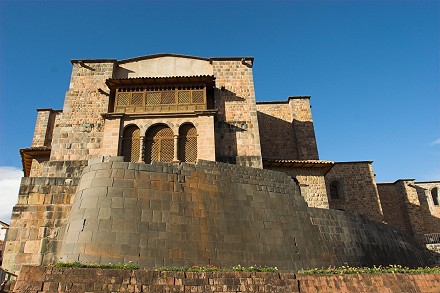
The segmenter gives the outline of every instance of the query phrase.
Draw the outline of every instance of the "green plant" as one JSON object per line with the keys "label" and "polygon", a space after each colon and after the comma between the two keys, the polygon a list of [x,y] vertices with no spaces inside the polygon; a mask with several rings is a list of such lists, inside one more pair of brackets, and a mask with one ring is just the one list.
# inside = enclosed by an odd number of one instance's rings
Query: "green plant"
{"label": "green plant", "polygon": [[130,270],[135,270],[139,269],[139,266],[130,262],[127,264],[92,264],[83,263],[76,261],[70,261],[66,262],[59,262],[55,264],[49,264],[49,267],[54,267],[59,268],[63,267],[72,268],[94,268],[109,269]]}
{"label": "green plant", "polygon": [[230,268],[218,267],[210,265],[204,266],[181,267],[161,267],[154,269],[157,271],[170,271],[191,272],[226,272],[230,271],[251,272],[277,272],[279,268],[275,267],[259,266],[255,265],[247,267],[246,266],[242,266],[239,264]]}
{"label": "green plant", "polygon": [[322,268],[304,269],[298,271],[298,274],[310,275],[321,274],[327,275],[338,274],[393,274],[397,273],[406,274],[440,274],[440,267],[426,267],[412,268],[404,267],[400,265],[389,265],[387,266],[373,266],[372,268],[368,267],[351,267],[347,266]]}

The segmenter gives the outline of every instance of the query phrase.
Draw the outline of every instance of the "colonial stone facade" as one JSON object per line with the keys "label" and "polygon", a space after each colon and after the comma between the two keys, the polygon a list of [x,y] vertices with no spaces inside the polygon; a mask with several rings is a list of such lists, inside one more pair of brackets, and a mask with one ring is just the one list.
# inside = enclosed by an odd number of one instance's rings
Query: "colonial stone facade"
{"label": "colonial stone facade", "polygon": [[169,54],[158,54],[123,60],[106,59],[72,60],[72,75],[62,110],[39,109],[32,146],[20,150],[24,172],[17,204],[14,208],[5,248],[4,265],[8,270],[18,271],[22,265],[42,265],[64,260],[105,263],[134,261],[144,267],[214,264],[218,265],[253,264],[277,266],[283,270],[294,270],[305,267],[342,264],[361,265],[400,263],[413,266],[430,264],[426,252],[414,238],[423,239],[423,235],[439,232],[438,182],[397,181],[393,184],[376,184],[371,162],[336,162],[320,160],[314,130],[309,96],[295,96],[279,102],[256,102],[252,71],[253,57],[206,58]]}

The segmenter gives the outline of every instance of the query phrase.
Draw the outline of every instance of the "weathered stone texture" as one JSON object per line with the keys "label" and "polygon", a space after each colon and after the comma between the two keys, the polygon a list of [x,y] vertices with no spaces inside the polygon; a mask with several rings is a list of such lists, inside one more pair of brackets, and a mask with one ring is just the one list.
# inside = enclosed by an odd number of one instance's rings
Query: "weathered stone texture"
{"label": "weathered stone texture", "polygon": [[37,109],[37,117],[33,140],[32,141],[32,146],[50,146],[52,141],[53,132],[55,124],[56,116],[60,114],[60,111],[55,111],[51,109]]}
{"label": "weathered stone texture", "polygon": [[438,201],[440,201],[440,181],[433,181],[431,182],[414,182],[414,185],[417,192],[420,204],[421,212],[423,213],[425,226],[425,233],[439,233],[440,229],[440,204],[435,205],[432,195],[432,190],[437,187],[438,193]]}
{"label": "weathered stone texture", "polygon": [[3,267],[11,271],[17,272],[23,264],[41,265],[43,263],[47,264],[58,260],[66,222],[70,212],[70,209],[82,169],[88,163],[83,161],[65,162],[45,162],[43,168],[42,173],[52,177],[26,177],[22,178],[17,204],[14,207],[11,220],[11,224],[6,237],[6,246]]}
{"label": "weathered stone texture", "polygon": [[[304,200],[296,192],[295,184],[283,173],[204,161],[199,161],[197,165],[154,163],[150,165],[121,162],[104,162],[88,166],[85,170],[75,198],[63,247],[63,259],[87,262],[135,262],[144,267],[207,265],[231,266],[237,264],[264,264],[287,268],[301,265],[303,258],[316,265],[321,248],[308,246],[306,238],[319,238],[318,231],[311,226]],[[304,228],[297,225],[291,225],[292,221],[304,224]],[[285,238],[286,230],[292,236]],[[292,237],[296,237],[296,243],[291,242]]]}
{"label": "weathered stone texture", "polygon": [[257,103],[257,110],[260,134],[261,147],[262,157],[265,159],[299,159],[293,124],[291,109],[287,103]]}
{"label": "weathered stone texture", "polygon": [[284,293],[301,292],[305,293],[362,292],[368,293],[375,292],[414,292],[437,293],[440,285],[440,275],[430,274],[413,275],[405,274],[378,274],[324,275],[298,275],[290,273],[208,272],[204,273],[186,272],[167,272],[138,270],[132,271],[95,269],[91,268],[82,269],[62,268],[51,268],[24,266],[21,271],[14,292],[18,293],[27,292],[94,292],[98,293],[111,292],[200,292],[208,293],[225,292],[261,292]]}
{"label": "weathered stone texture", "polygon": [[401,264],[406,263],[409,267],[417,266],[416,263],[425,262],[429,262],[428,258],[431,254],[424,249],[420,250],[420,244],[409,234],[397,231],[391,227],[348,212],[339,211],[314,208],[309,208],[310,217],[313,225],[317,226],[323,238],[323,253],[322,257],[338,266],[344,265],[355,266],[369,266],[378,265]]}
{"label": "weathered stone texture", "polygon": [[258,118],[260,133],[261,146],[263,159],[316,160],[319,158],[310,107],[309,97],[290,97],[288,102],[267,102],[257,103]]}
{"label": "weathered stone texture", "polygon": [[440,182],[434,182],[418,183],[411,179],[403,179],[392,183],[378,183],[378,188],[384,214],[384,220],[388,223],[398,228],[414,235],[421,240],[425,240],[423,234],[436,233],[440,230],[440,206],[434,205],[431,193],[432,188],[436,187],[440,188]]}
{"label": "weathered stone texture", "polygon": [[262,168],[260,140],[256,106],[256,102],[251,61],[212,61],[214,75],[216,78],[216,87],[214,92],[215,102],[215,108],[218,109],[215,138],[216,146],[216,161],[235,163],[239,165],[258,168]]}
{"label": "weathered stone texture", "polygon": [[318,151],[311,112],[310,97],[289,97],[289,104],[292,109],[293,117],[293,124],[297,146],[299,159],[310,160],[315,160],[319,159]]}
{"label": "weathered stone texture", "polygon": [[377,186],[379,194],[385,222],[399,229],[408,233],[412,233],[412,230],[406,210],[405,200],[403,196],[398,193],[393,183],[378,183]]}
{"label": "weathered stone texture", "polygon": [[301,195],[305,200],[309,207],[325,208],[329,208],[329,204],[326,187],[324,175],[326,170],[321,168],[300,168],[278,167],[268,167],[268,169],[277,171],[285,173],[298,181],[300,187]]}
{"label": "weathered stone texture", "polygon": [[[366,216],[370,219],[380,222],[383,220],[383,215],[373,171],[372,166],[372,162],[337,162],[329,172],[325,175],[325,179],[330,208],[335,209],[340,209],[358,213]],[[330,186],[333,182],[338,182],[340,197],[339,199],[331,199]]]}
{"label": "weathered stone texture", "polygon": [[[208,265],[231,266],[238,264],[278,266],[281,270],[296,270],[300,268],[344,264],[358,265],[400,263],[411,265],[425,265],[424,250],[409,237],[398,233],[387,227],[344,212],[321,209],[308,209],[293,180],[284,173],[205,161],[199,161],[196,165],[163,163],[143,164],[109,161],[89,165],[85,169],[77,190],[64,237],[61,260],[76,260],[90,263],[127,262],[131,261],[144,267]],[[334,245],[341,250],[334,251]]]}
{"label": "weathered stone texture", "polygon": [[63,111],[53,133],[51,160],[86,160],[92,157],[100,155],[104,124],[104,120],[100,114],[108,112],[109,102],[108,95],[104,93],[108,87],[105,84],[106,79],[111,78],[113,73],[114,62],[87,63],[75,62],[73,64],[72,75],[68,92],[66,94]]}
{"label": "weathered stone texture", "polygon": [[50,156],[48,155],[43,155],[39,156],[34,156],[32,160],[32,164],[29,177],[39,177],[43,176],[43,171],[45,163],[49,161]]}

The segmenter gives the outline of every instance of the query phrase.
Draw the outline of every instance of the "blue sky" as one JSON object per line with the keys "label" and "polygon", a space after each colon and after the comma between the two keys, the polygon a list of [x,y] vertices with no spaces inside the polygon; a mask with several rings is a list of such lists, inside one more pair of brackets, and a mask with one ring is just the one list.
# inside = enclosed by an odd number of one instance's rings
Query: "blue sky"
{"label": "blue sky", "polygon": [[122,59],[163,52],[207,57],[218,56],[255,56],[254,77],[257,101],[284,100],[293,95],[310,95],[320,158],[335,161],[372,160],[377,182],[392,181],[401,178],[414,178],[418,180],[440,180],[440,146],[439,1],[92,1],[0,1],[0,165],[22,169],[18,149],[31,145],[37,108],[61,109],[69,82],[71,70],[70,59],[104,58]]}

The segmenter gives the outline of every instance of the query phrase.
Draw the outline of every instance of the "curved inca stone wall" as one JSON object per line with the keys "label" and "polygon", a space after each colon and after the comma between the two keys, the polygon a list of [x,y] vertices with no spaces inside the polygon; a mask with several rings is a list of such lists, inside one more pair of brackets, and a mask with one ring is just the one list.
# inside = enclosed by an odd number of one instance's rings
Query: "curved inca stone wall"
{"label": "curved inca stone wall", "polygon": [[[90,263],[127,263],[131,261],[145,267],[206,265],[231,266],[238,264],[276,266],[282,270],[295,270],[301,268],[345,263],[358,265],[369,262],[364,257],[377,256],[372,262],[379,264],[387,264],[399,256],[390,254],[404,252],[400,263],[408,265],[423,265],[423,251],[403,235],[398,235],[385,225],[375,223],[368,226],[369,221],[350,214],[318,209],[309,209],[291,178],[280,172],[242,167],[221,163],[202,161],[195,165],[166,163],[140,164],[113,161],[96,163],[85,168],[74,200],[62,248],[62,260],[77,260]],[[363,244],[364,239],[374,242],[374,232],[359,227],[375,227],[379,224],[383,229],[378,236],[386,240],[373,245]],[[363,249],[379,251],[374,255]]]}

